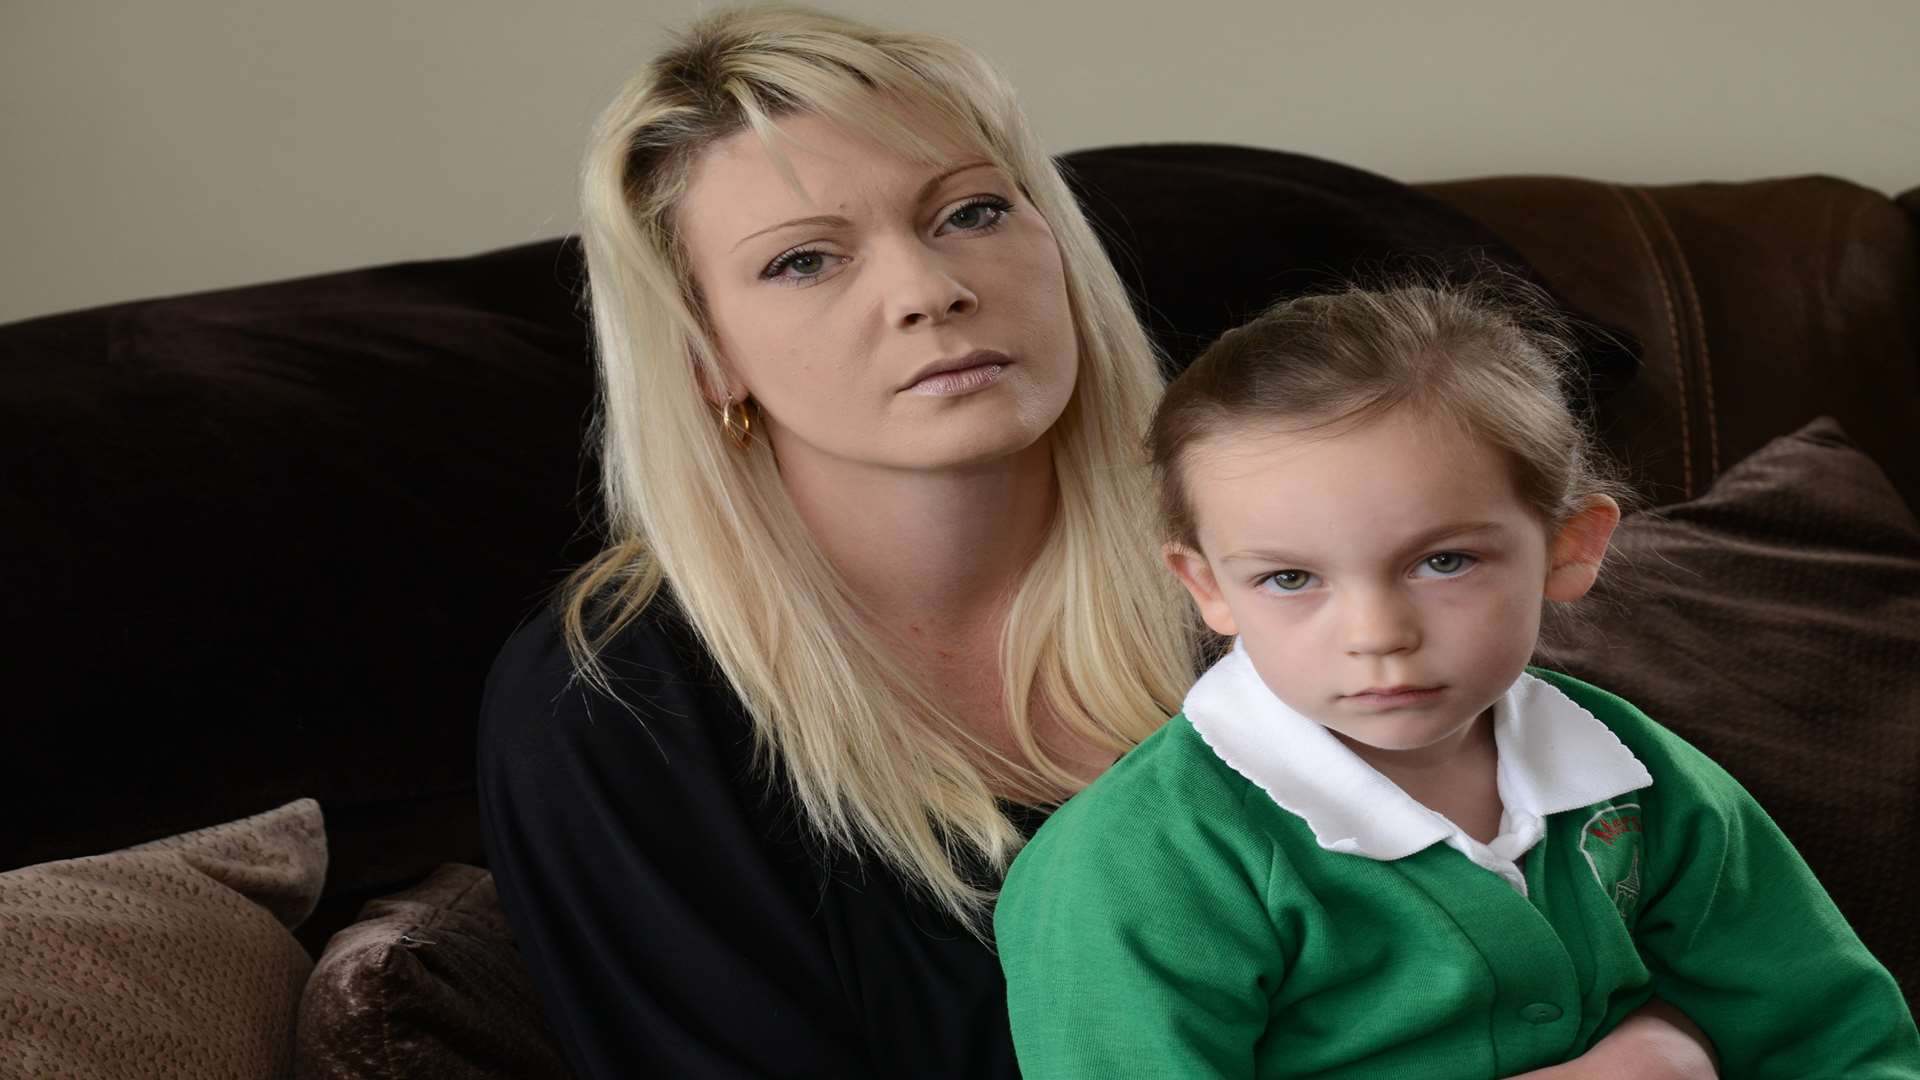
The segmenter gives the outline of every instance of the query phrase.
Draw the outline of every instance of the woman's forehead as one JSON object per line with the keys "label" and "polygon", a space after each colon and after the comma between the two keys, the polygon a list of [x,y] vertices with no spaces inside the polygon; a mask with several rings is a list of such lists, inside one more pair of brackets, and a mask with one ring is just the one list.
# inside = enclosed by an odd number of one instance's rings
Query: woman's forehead
{"label": "woman's forehead", "polygon": [[713,143],[696,164],[696,171],[710,162],[748,163],[788,180],[807,171],[846,172],[887,165],[915,166],[932,171],[964,161],[995,157],[990,148],[937,117],[901,108],[877,113],[870,111],[842,117],[807,111],[768,117],[762,126],[748,126]]}
{"label": "woman's forehead", "polygon": [[771,137],[747,128],[716,141],[697,157],[688,176],[681,224],[692,233],[707,233],[707,224],[724,225],[723,232],[753,231],[795,216],[837,214],[875,196],[931,195],[939,180],[960,170],[994,165],[980,150],[951,140],[929,141],[935,152],[921,155],[877,140],[872,134],[819,114],[803,113],[780,118]]}

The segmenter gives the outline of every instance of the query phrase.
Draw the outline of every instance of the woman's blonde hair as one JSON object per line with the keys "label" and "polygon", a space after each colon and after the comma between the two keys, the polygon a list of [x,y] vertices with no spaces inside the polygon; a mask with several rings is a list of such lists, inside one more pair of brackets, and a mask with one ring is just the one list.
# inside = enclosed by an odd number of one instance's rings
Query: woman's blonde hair
{"label": "woman's blonde hair", "polygon": [[[1071,736],[1117,753],[1152,731],[1176,707],[1194,672],[1192,620],[1154,560],[1150,479],[1136,446],[1160,387],[1152,352],[1117,276],[1067,187],[1028,129],[1008,85],[973,51],[935,36],[885,32],[807,9],[764,6],[705,17],[627,86],[598,119],[582,174],[583,230],[602,392],[597,427],[610,545],[568,579],[560,597],[567,641],[582,677],[611,693],[599,652],[670,584],[673,599],[712,653],[752,717],[758,761],[769,780],[788,784],[816,838],[849,852],[875,855],[976,932],[982,932],[997,882],[1023,839],[995,796],[996,785],[1071,792],[1076,774],[1037,743],[1028,702],[1035,693]],[[1049,536],[1012,600],[1000,649],[1006,712],[1018,753],[999,754],[942,705],[875,634],[792,506],[764,438],[742,450],[729,442],[700,388],[723,384],[676,219],[695,159],[718,139],[751,130],[780,162],[777,125],[783,115],[823,114],[915,161],[941,162],[958,148],[993,162],[1017,183],[1049,225],[1061,252],[1080,356],[1076,389],[1051,434],[1058,502]]]}

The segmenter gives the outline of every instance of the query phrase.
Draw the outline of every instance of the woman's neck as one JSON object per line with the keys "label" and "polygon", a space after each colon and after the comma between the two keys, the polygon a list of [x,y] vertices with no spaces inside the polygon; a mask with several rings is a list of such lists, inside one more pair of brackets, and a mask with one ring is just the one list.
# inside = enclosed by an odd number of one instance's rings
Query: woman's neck
{"label": "woman's neck", "polygon": [[1043,545],[1055,511],[1056,491],[1049,445],[1043,440],[1021,452],[980,465],[935,472],[890,469],[809,459],[806,469],[783,469],[782,479],[811,534],[882,632],[910,640],[963,642],[985,637],[997,641],[1000,624],[1017,584]]}
{"label": "woman's neck", "polygon": [[[1049,446],[1044,441],[1018,454],[979,467],[935,473],[866,469],[783,470],[782,477],[805,524],[868,613],[872,627],[952,714],[998,756],[1017,761],[1025,757],[1006,714],[1000,652],[1002,633],[1011,600],[1051,529],[1058,499]],[[1113,762],[1112,750],[1083,744],[1059,731],[1050,711],[1036,694],[1027,716],[1033,736],[1055,762],[1088,781]],[[983,759],[996,794],[1018,803],[1059,802],[1074,792],[1008,773]]]}

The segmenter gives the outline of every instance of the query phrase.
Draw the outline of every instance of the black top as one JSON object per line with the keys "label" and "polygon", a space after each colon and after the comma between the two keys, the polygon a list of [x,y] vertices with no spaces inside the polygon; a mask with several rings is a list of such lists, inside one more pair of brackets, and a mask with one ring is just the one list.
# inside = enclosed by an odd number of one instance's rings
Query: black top
{"label": "black top", "polygon": [[514,934],[572,1070],[581,1077],[1016,1077],[1001,970],[994,954],[944,914],[912,896],[879,861],[828,855],[799,830],[788,795],[751,775],[750,720],[703,647],[663,594],[605,653],[618,701],[575,683],[555,616],[544,612],[506,642],[489,677],[478,738],[481,820],[487,851]]}

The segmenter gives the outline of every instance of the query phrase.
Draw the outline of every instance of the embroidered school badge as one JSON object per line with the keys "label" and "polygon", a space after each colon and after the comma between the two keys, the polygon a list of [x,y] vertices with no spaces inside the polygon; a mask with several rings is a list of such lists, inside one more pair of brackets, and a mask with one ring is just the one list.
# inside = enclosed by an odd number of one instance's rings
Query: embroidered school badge
{"label": "embroidered school badge", "polygon": [[1641,807],[1636,803],[1609,805],[1598,810],[1582,827],[1580,849],[1601,888],[1607,892],[1622,918],[1628,917],[1641,896]]}

